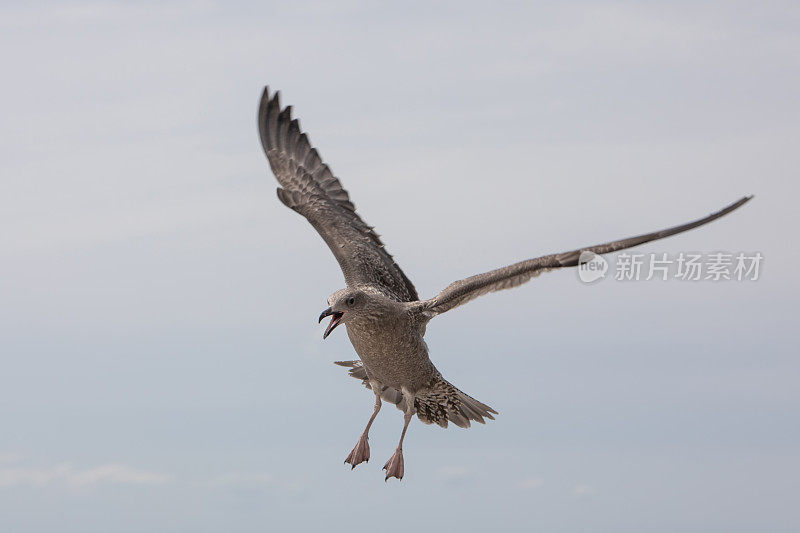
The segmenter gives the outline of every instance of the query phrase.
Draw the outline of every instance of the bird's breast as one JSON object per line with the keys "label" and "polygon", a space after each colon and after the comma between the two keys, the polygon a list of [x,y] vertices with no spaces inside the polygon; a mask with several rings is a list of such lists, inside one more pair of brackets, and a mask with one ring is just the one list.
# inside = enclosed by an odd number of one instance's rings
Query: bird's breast
{"label": "bird's breast", "polygon": [[427,386],[437,371],[428,357],[427,348],[420,331],[410,324],[394,324],[378,325],[353,321],[346,324],[348,335],[355,350],[364,364],[370,378],[397,389],[404,388],[414,391]]}

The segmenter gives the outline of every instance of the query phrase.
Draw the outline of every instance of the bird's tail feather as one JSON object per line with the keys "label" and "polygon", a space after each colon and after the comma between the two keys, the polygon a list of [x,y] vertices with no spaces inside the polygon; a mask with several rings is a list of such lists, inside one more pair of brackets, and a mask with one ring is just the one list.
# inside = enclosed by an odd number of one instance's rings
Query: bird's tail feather
{"label": "bird's tail feather", "polygon": [[[443,427],[447,427],[449,421],[462,428],[467,428],[471,425],[470,421],[474,421],[484,424],[486,419],[494,420],[494,415],[499,414],[494,409],[464,393],[444,379],[439,377],[432,386],[417,393],[414,400],[414,405],[418,419],[427,424],[435,423]],[[359,359],[354,361],[338,361],[334,363],[349,368],[349,375],[362,381],[366,388],[372,389],[363,364]],[[406,411],[406,403],[401,392],[391,387],[384,386],[381,392],[381,399],[395,405],[402,411]]]}
{"label": "bird's tail feather", "polygon": [[484,424],[486,419],[494,420],[494,415],[499,414],[494,409],[464,393],[444,379],[440,377],[428,390],[419,392],[415,398],[415,406],[418,418],[427,424],[436,423],[442,427],[447,427],[449,421],[462,428],[470,427],[470,421],[475,421]]}

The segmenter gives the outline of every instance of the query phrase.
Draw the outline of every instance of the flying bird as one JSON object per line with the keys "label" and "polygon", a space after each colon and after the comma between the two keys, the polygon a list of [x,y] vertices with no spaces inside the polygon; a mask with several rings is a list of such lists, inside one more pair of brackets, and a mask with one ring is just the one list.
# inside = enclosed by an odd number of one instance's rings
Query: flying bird
{"label": "flying bird", "polygon": [[373,412],[355,446],[345,460],[352,468],[370,459],[369,430],[384,402],[394,403],[404,414],[404,422],[398,446],[384,467],[386,480],[392,477],[402,479],[404,474],[403,441],[413,416],[425,423],[447,427],[449,422],[467,429],[472,421],[482,423],[498,414],[494,409],[461,391],[442,376],[430,359],[424,337],[427,324],[435,317],[488,293],[516,287],[547,271],[579,265],[582,253],[607,254],[680,233],[706,224],[735,210],[753,197],[747,196],[717,212],[696,221],[654,232],[602,244],[530,259],[454,282],[432,298],[421,300],[414,286],[390,255],[376,232],[358,214],[347,192],[303,132],[297,119],[292,119],[291,106],[281,109],[278,91],[272,95],[265,87],[258,112],[260,140],[272,170],[280,185],[276,194],[283,204],[305,217],[321,236],[337,260],[344,275],[346,286],[330,295],[319,319],[331,318],[322,338],[327,338],[334,329],[343,323],[359,359],[335,363],[349,368],[349,374],[361,382],[376,395]]}

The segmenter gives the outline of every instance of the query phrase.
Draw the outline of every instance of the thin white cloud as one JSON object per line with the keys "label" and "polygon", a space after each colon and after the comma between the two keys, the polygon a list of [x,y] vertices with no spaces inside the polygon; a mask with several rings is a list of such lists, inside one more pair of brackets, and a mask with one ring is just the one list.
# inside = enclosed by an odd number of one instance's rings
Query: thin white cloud
{"label": "thin white cloud", "polygon": [[266,485],[274,482],[275,480],[270,474],[264,473],[231,472],[227,474],[213,478],[209,481],[209,485],[216,487],[237,487]]}
{"label": "thin white cloud", "polygon": [[203,487],[222,490],[247,491],[276,490],[295,493],[304,492],[309,485],[305,477],[282,477],[263,472],[251,472],[234,471],[198,480],[199,485]]}
{"label": "thin white cloud", "polygon": [[466,479],[469,475],[469,470],[463,466],[444,466],[437,469],[436,473],[438,478],[450,482],[458,482]]}
{"label": "thin white cloud", "polygon": [[529,477],[531,478],[526,478],[521,480],[518,484],[518,488],[524,490],[529,490],[536,489],[542,486],[543,480],[540,478]]}
{"label": "thin white cloud", "polygon": [[11,453],[0,453],[0,464],[5,464],[14,463],[18,462],[21,458],[21,456],[17,454]]}
{"label": "thin white cloud", "polygon": [[26,486],[41,487],[55,486],[59,485],[73,487],[87,487],[101,484],[136,485],[155,485],[162,484],[168,481],[169,477],[162,473],[140,470],[121,464],[110,464],[84,469],[76,468],[68,464],[62,464],[51,467],[12,467],[0,468],[0,486],[5,488]]}
{"label": "thin white cloud", "polygon": [[573,495],[578,496],[587,496],[591,495],[595,493],[595,489],[587,484],[578,484],[573,490]]}

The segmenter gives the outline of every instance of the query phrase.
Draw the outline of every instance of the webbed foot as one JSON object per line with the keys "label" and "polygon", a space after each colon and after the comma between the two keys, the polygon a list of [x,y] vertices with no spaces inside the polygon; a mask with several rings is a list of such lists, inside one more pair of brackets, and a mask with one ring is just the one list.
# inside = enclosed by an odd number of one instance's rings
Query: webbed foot
{"label": "webbed foot", "polygon": [[366,433],[361,435],[356,445],[345,460],[345,463],[351,464],[351,470],[355,468],[359,464],[363,462],[368,462],[370,455],[370,450],[368,442],[368,436]]}
{"label": "webbed foot", "polygon": [[391,477],[394,477],[398,479],[402,479],[404,474],[404,462],[402,448],[397,448],[394,454],[387,462],[383,468],[386,472],[385,480],[387,480]]}

